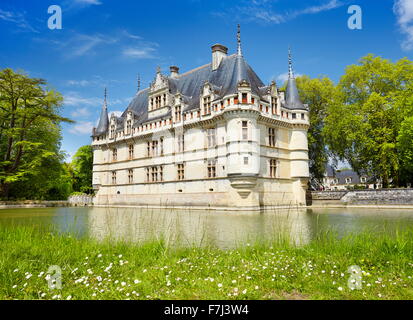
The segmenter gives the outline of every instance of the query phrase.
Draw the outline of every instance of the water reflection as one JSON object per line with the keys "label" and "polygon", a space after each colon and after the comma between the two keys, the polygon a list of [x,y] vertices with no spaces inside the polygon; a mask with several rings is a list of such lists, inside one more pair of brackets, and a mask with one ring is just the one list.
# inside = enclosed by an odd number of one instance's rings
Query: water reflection
{"label": "water reflection", "polygon": [[413,226],[413,210],[352,208],[348,209],[310,209],[270,210],[259,212],[242,212],[183,210],[164,210],[129,208],[36,208],[34,209],[14,209],[0,210],[0,225],[27,225],[42,226],[51,225],[61,232],[69,232],[78,235],[89,235],[97,239],[111,238],[138,242],[162,238],[170,245],[193,245],[197,246],[212,245],[222,248],[230,248],[263,240],[283,239],[299,245],[305,244],[309,242],[320,233],[329,230],[333,230],[341,237],[347,234],[368,230],[375,232],[391,232]]}
{"label": "water reflection", "polygon": [[168,244],[193,245],[197,246],[212,245],[223,248],[231,247],[261,240],[271,240],[278,237],[286,237],[287,240],[297,244],[307,243],[311,238],[311,215],[307,214],[306,209],[296,210],[283,210],[260,213],[256,212],[243,212],[245,213],[222,211],[196,211],[185,210],[123,209],[91,208],[89,215],[89,231],[92,236],[101,239],[108,237],[116,239],[126,239],[136,241],[144,241],[163,238]]}

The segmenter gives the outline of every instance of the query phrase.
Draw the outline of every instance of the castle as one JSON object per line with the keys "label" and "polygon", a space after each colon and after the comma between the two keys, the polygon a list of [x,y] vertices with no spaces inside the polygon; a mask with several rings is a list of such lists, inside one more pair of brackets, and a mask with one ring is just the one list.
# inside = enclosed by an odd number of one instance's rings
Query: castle
{"label": "castle", "polygon": [[93,131],[93,185],[96,192],[94,203],[98,205],[121,205],[159,207],[224,208],[244,210],[275,206],[306,205],[305,197],[309,175],[307,131],[309,127],[309,109],[300,100],[292,68],[291,53],[289,53],[289,76],[285,92],[277,88],[275,81],[266,86],[244,59],[241,48],[240,34],[238,29],[238,52],[228,56],[226,46],[218,44],[212,46],[212,62],[180,75],[178,66],[171,66],[169,75],[163,74],[159,68],[149,88],[139,90],[120,118],[112,115],[109,120],[106,101],[106,94],[98,125]]}

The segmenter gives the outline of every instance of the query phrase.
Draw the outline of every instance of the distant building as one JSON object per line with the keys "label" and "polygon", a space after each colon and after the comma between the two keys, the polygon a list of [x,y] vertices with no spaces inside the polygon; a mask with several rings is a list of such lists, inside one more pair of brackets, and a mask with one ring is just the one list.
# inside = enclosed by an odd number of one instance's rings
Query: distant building
{"label": "distant building", "polygon": [[382,188],[382,184],[380,179],[375,179],[366,175],[359,175],[354,171],[349,169],[335,170],[331,165],[327,165],[324,178],[323,179],[322,188],[325,190],[344,190],[358,188],[375,189]]}
{"label": "distant building", "polygon": [[307,132],[309,125],[309,108],[300,101],[292,68],[291,54],[289,60],[289,76],[286,92],[279,90],[274,82],[266,86],[247,63],[242,54],[240,39],[238,32],[238,52],[228,56],[226,46],[218,44],[212,46],[212,62],[182,74],[176,66],[170,67],[170,75],[164,75],[158,67],[153,81],[148,88],[138,91],[130,104],[119,118],[114,115],[109,118],[105,99],[98,126],[94,128],[92,145],[94,150],[93,185],[96,191],[95,203],[99,205],[125,205],[254,208],[276,205],[306,205],[305,197],[309,174]]}

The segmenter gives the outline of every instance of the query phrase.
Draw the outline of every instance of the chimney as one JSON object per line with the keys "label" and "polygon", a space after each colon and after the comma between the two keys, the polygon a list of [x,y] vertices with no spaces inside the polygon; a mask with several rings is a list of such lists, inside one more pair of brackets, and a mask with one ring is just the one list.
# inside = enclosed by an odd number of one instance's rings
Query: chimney
{"label": "chimney", "polygon": [[218,69],[219,66],[223,58],[224,58],[227,56],[228,48],[220,44],[216,44],[211,47],[212,51],[212,70],[214,70]]}
{"label": "chimney", "polygon": [[170,66],[170,77],[173,78],[177,78],[179,74],[179,67],[175,66]]}

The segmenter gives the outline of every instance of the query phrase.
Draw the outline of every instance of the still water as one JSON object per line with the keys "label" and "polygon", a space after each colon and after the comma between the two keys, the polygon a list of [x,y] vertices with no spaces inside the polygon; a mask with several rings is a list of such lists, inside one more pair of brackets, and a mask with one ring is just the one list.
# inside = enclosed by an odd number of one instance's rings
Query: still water
{"label": "still water", "polygon": [[379,233],[385,232],[390,233],[409,227],[413,227],[413,210],[403,209],[367,209],[363,208],[335,209],[305,209],[273,210],[258,212],[235,212],[163,209],[165,210],[129,208],[63,208],[0,209],[0,225],[30,225],[38,227],[51,226],[61,232],[74,234],[78,236],[87,235],[97,239],[111,238],[138,242],[162,238],[171,245],[214,245],[221,248],[229,248],[260,240],[272,240],[285,235],[293,242],[297,244],[304,244],[309,242],[322,232],[334,231],[339,238],[349,233],[355,233],[366,230]]}

